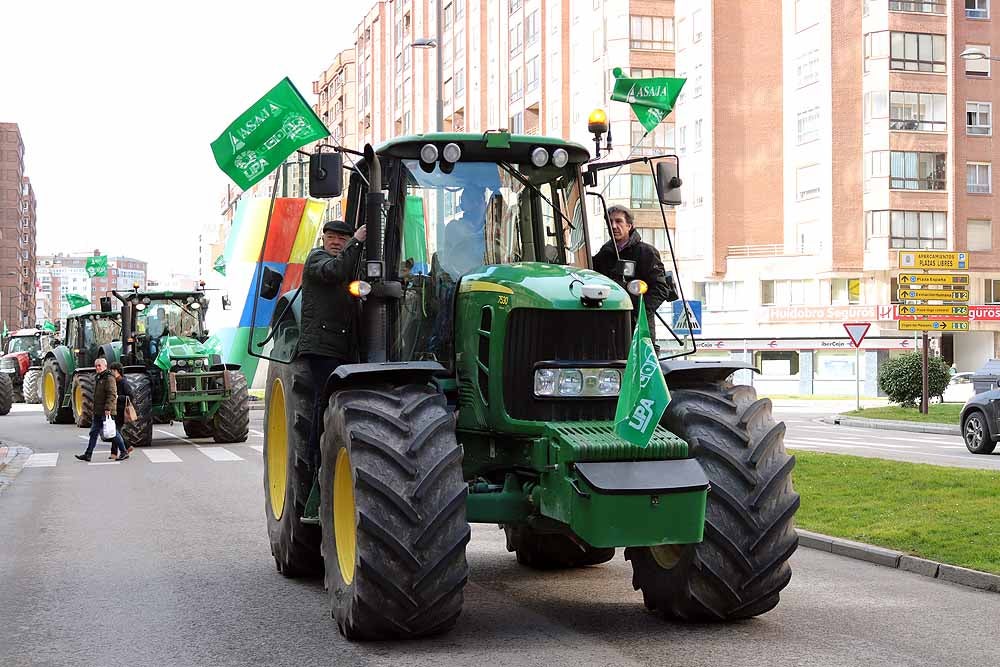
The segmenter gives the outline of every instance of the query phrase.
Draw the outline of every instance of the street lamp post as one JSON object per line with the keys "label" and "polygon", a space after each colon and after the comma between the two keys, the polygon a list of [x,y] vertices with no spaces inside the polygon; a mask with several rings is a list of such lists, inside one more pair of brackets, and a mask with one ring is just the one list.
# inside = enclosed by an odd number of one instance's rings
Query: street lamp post
{"label": "street lamp post", "polygon": [[441,46],[443,39],[443,15],[442,0],[437,0],[436,7],[436,38],[418,38],[413,40],[412,44],[413,48],[435,48],[436,54],[437,97],[436,108],[436,132],[443,132],[443,55]]}
{"label": "street lamp post", "polygon": [[977,60],[983,60],[1000,61],[1000,56],[991,56],[978,49],[969,47],[964,50],[964,51],[959,54],[959,57],[966,61]]}

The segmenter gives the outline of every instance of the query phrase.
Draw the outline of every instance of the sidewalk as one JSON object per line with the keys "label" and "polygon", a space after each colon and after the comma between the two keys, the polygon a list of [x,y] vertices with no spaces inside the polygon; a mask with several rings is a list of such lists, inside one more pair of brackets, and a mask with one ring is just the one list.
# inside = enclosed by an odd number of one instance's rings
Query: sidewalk
{"label": "sidewalk", "polygon": [[0,444],[0,494],[2,494],[6,488],[14,479],[24,466],[33,452],[29,448],[21,446]]}
{"label": "sidewalk", "polygon": [[961,429],[959,425],[951,424],[941,424],[893,420],[873,419],[835,415],[821,418],[822,422],[833,425],[885,430],[944,435],[961,435]]}

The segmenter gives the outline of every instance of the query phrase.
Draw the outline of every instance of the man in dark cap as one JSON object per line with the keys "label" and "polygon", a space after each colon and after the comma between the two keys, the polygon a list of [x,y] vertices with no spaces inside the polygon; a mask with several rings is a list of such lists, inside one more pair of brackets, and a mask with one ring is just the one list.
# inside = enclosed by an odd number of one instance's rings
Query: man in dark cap
{"label": "man in dark cap", "polygon": [[[642,241],[640,235],[635,229],[633,213],[627,207],[615,205],[608,208],[613,238],[608,241],[593,258],[594,269],[610,278],[624,287],[633,279],[645,280],[648,290],[643,299],[653,345],[657,345],[655,312],[663,302],[677,300],[672,273],[665,271],[659,252],[655,247]],[[618,270],[619,259],[631,262],[635,272],[630,276],[624,276]],[[634,328],[638,317],[638,297],[630,294],[633,303],[632,324]]]}
{"label": "man in dark cap", "polygon": [[322,246],[311,251],[305,263],[302,282],[301,330],[299,353],[309,364],[314,392],[314,407],[310,435],[310,447],[316,456],[321,428],[323,388],[328,377],[340,364],[356,362],[358,354],[357,338],[358,304],[348,291],[349,283],[354,280],[366,235],[365,225],[355,230],[344,221],[329,221],[323,227]]}

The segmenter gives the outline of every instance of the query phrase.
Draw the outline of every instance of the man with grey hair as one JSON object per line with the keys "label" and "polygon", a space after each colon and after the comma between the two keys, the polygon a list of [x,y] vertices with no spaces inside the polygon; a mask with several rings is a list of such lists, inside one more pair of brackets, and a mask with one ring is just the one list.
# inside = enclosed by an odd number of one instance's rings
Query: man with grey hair
{"label": "man with grey hair", "polygon": [[[608,277],[624,287],[632,280],[637,279],[645,281],[648,287],[644,300],[652,341],[656,345],[656,311],[663,302],[677,300],[672,274],[665,271],[658,249],[643,241],[635,228],[633,214],[627,207],[615,205],[608,208],[612,237],[598,252],[593,259],[594,269]],[[630,295],[633,303],[632,322],[634,328],[638,317],[638,297]],[[633,276],[626,275],[622,270],[619,259],[634,266]]]}

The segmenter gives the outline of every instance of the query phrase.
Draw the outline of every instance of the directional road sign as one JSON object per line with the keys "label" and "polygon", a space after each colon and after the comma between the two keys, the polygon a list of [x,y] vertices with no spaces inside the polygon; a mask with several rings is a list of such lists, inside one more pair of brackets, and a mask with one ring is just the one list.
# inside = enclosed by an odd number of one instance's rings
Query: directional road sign
{"label": "directional road sign", "polygon": [[900,300],[905,301],[961,301],[968,302],[970,295],[969,290],[931,290],[909,289],[899,289],[897,295]]}
{"label": "directional road sign", "polygon": [[964,252],[918,251],[911,252],[905,251],[900,251],[898,256],[899,260],[899,268],[903,269],[954,270],[966,270],[970,269],[969,260],[969,254]]}
{"label": "directional road sign", "polygon": [[969,317],[969,305],[899,305],[899,313],[901,316],[922,315],[961,317]]}
{"label": "directional road sign", "polygon": [[913,285],[958,285],[967,286],[970,282],[970,278],[969,274],[900,274],[898,277],[898,282],[901,287]]}
{"label": "directional road sign", "polygon": [[969,322],[965,321],[950,321],[934,320],[901,320],[897,322],[898,329],[902,331],[969,331]]}
{"label": "directional road sign", "polygon": [[855,348],[859,348],[871,325],[869,322],[857,322],[855,323],[844,323],[843,325]]}

